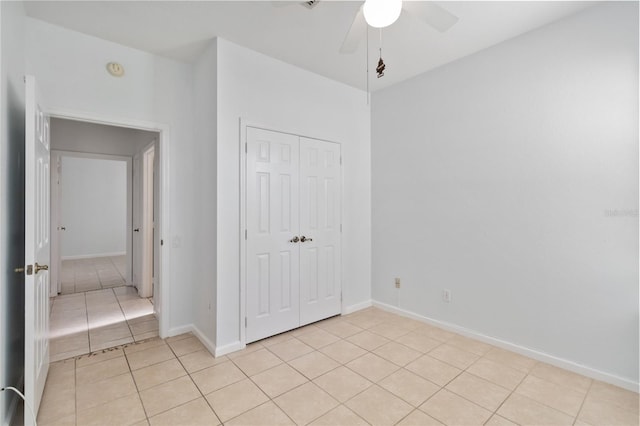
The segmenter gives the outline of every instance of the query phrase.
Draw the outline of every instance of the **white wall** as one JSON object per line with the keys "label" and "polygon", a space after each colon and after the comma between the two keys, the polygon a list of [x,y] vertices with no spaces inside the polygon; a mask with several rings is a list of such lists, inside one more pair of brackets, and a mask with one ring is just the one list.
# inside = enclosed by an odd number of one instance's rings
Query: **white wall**
{"label": "white wall", "polygon": [[[638,3],[628,2],[603,4],[374,94],[372,107],[373,231],[373,299],[430,318],[456,325],[585,367],[617,383],[638,386]],[[443,288],[452,290],[452,304],[441,302]],[[393,277],[402,278],[402,289],[395,290]],[[621,210],[623,215],[609,215],[610,210]]]}
{"label": "white wall", "polygon": [[[192,323],[192,305],[193,297],[191,284],[199,279],[193,260],[198,258],[198,203],[199,171],[193,127],[192,66],[68,30],[27,17],[27,71],[36,77],[49,106],[57,111],[72,111],[114,120],[137,120],[164,124],[169,127],[170,151],[161,155],[169,155],[168,189],[164,193],[170,195],[170,217],[162,220],[170,220],[170,235],[164,235],[163,253],[170,256],[171,294],[165,295],[169,305],[169,329],[177,330]],[[125,77],[112,78],[105,70],[105,63],[116,60],[125,67]]]}
{"label": "white wall", "polygon": [[[2,1],[0,5],[0,386],[21,386],[24,372],[24,275],[14,273],[14,268],[24,266],[24,120],[24,74],[25,66],[24,47],[25,15],[22,3]],[[10,423],[18,398],[10,391],[0,392],[0,424],[5,425]]]}
{"label": "white wall", "polygon": [[217,48],[218,73],[217,140],[217,229],[218,235],[217,258],[217,347],[232,346],[238,342],[240,330],[239,268],[240,236],[239,210],[240,190],[240,118],[277,130],[339,142],[342,146],[344,170],[342,262],[343,266],[344,304],[349,306],[370,300],[371,261],[370,224],[371,211],[370,188],[370,111],[364,92],[273,59],[219,38]]}
{"label": "white wall", "polygon": [[200,257],[197,265],[202,279],[194,284],[194,311],[195,316],[194,323],[198,329],[208,341],[207,345],[211,348],[216,344],[216,276],[217,267],[216,263],[217,253],[216,207],[217,157],[216,149],[217,137],[217,40],[212,40],[194,65],[195,130],[198,143],[197,150],[201,172],[198,213],[201,226],[199,234]]}
{"label": "white wall", "polygon": [[61,259],[85,258],[121,254],[126,254],[127,218],[127,162],[101,159],[62,156],[60,185],[61,185],[61,223],[66,229],[61,235]]}

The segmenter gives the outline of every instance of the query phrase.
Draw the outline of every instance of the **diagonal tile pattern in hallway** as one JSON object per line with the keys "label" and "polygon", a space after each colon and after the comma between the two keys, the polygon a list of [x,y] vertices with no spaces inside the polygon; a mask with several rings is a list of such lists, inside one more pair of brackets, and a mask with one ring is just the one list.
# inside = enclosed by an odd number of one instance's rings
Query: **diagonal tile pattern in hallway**
{"label": "diagonal tile pattern in hallway", "polygon": [[545,425],[638,425],[638,394],[601,382],[465,337],[372,307],[350,315],[336,317],[251,344],[244,350],[216,358],[190,333],[163,340],[158,338],[52,364],[38,419],[39,425],[190,425],[303,425]]}

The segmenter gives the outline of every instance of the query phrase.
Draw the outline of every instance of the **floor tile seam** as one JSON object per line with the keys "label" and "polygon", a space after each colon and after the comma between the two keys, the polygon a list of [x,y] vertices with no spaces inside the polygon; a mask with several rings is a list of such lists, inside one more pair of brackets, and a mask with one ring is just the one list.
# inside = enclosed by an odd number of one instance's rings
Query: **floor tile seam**
{"label": "floor tile seam", "polygon": [[[158,361],[143,366],[132,370],[130,371],[136,371],[149,367],[154,366],[163,362],[165,362],[171,359],[171,358],[167,359],[162,359]],[[146,349],[141,351],[135,352],[129,355],[137,354],[146,351],[150,349],[155,349],[158,347],[151,347],[153,348]],[[125,356],[129,357],[126,355],[125,355]],[[136,342],[131,342],[134,343]]]}
{"label": "floor tile seam", "polygon": [[91,352],[91,348],[90,331],[89,318],[87,302],[86,296],[87,298],[86,292],[83,292],[83,296],[85,309],[85,317],[87,328],[86,326],[87,340],[87,345],[89,352],[90,354]]}
{"label": "floor tile seam", "polygon": [[[139,392],[138,395],[145,411],[146,419],[150,424],[149,419],[172,410],[178,407],[192,402],[201,397],[197,396],[182,403],[176,406],[167,409],[163,409],[160,411],[155,413],[150,417],[149,417]],[[173,379],[168,382],[163,383],[162,385],[169,383],[169,382],[177,380],[186,376],[181,376],[180,378]],[[143,393],[144,392],[152,388],[144,389]],[[196,385],[192,382],[197,389],[198,389]],[[154,388],[161,385],[158,385],[153,387]],[[219,419],[218,415],[214,412]],[[198,391],[200,394],[199,390]]]}
{"label": "floor tile seam", "polygon": [[[513,390],[513,393],[531,400],[546,407],[567,415],[573,418],[575,422],[579,415],[585,400],[586,400],[586,393],[582,398],[582,400],[579,408],[575,415],[561,409],[552,406],[548,404],[537,399],[517,391],[524,380],[523,379],[519,385]],[[547,383],[552,383],[551,381]],[[528,374],[525,378],[528,377]]]}
{"label": "floor tile seam", "polygon": [[[527,369],[517,368],[510,365],[499,360],[493,359],[486,356],[490,353],[490,351],[488,352],[480,358],[497,363],[526,374],[528,376],[531,372],[540,362],[531,358],[530,359],[536,362],[531,367]],[[514,354],[522,356],[526,358],[528,358],[523,355],[518,354],[515,352],[513,352]]]}
{"label": "floor tile seam", "polygon": [[114,288],[110,288],[111,291],[117,302],[123,317],[124,321],[127,326],[128,330],[129,328],[130,337],[135,341],[133,333],[127,319],[126,315],[118,298],[115,292]]}
{"label": "floor tile seam", "polygon": [[115,264],[112,257],[109,257],[109,260],[111,264],[120,277],[126,282],[126,278],[121,274],[119,269],[118,268]]}
{"label": "floor tile seam", "polygon": [[[405,367],[400,367],[392,372],[387,374],[376,381],[374,381],[364,376],[360,373],[356,371],[352,368],[347,365],[349,363],[342,365],[346,368],[347,368],[351,371],[363,377],[374,384],[377,384],[391,375],[395,373],[399,370],[404,368]],[[365,356],[367,355],[365,354],[353,360],[348,362],[350,363],[356,360]],[[376,355],[371,352],[368,352],[374,355]]]}
{"label": "floor tile seam", "polygon": [[[512,396],[515,392],[516,390],[524,381],[529,374],[526,374],[514,388],[512,391],[511,389],[509,394],[495,410],[493,415],[498,415],[505,418],[514,423],[518,423],[515,420],[510,418],[505,415],[499,414],[498,411],[502,408],[506,401],[508,401]],[[530,398],[523,396],[524,397],[530,399],[535,402],[538,402]],[[471,374],[477,377],[479,377],[470,372],[467,374]],[[571,423],[575,423],[575,420]],[[494,382],[489,381],[492,383]]]}
{"label": "floor tile seam", "polygon": [[[376,384],[383,389],[388,392],[392,394],[415,409],[418,409],[422,405],[428,401],[432,397],[446,387],[437,384],[419,375],[408,370],[404,370],[419,377],[436,386],[441,388],[428,397],[417,406],[410,402],[406,400],[401,396],[390,390],[386,388],[380,384],[384,379],[382,379],[378,382],[373,384]],[[396,372],[392,373],[393,374]]]}
{"label": "floor tile seam", "polygon": [[[78,387],[77,378],[77,360],[78,359],[74,358],[73,363],[74,388],[74,398],[73,402],[74,406],[74,422],[77,426],[78,411],[77,398],[77,391]],[[46,383],[45,386],[46,388]]]}
{"label": "floor tile seam", "polygon": [[400,335],[394,337],[390,337],[386,335],[382,334],[372,330],[368,330],[372,333],[385,338],[393,342],[394,342],[398,339],[410,333],[411,333],[411,331],[407,331],[407,332]]}
{"label": "floor tile seam", "polygon": [[285,363],[290,367],[307,379],[308,381],[312,381],[319,377],[323,376],[323,375],[331,372],[339,368],[343,365],[332,359],[326,355],[319,352],[323,355],[326,356],[333,361],[337,363],[338,363],[338,365],[317,376],[314,378],[310,378],[304,374],[304,373],[294,366],[286,362]]}
{"label": "floor tile seam", "polygon": [[274,404],[281,412],[283,412],[286,417],[290,420],[291,420],[292,424],[297,425],[297,424],[282,407],[279,406],[273,399],[269,398],[269,400],[259,405],[236,416],[231,419],[227,420],[227,422],[229,422],[236,418],[237,418],[256,408],[260,407],[269,403],[270,402]]}
{"label": "floor tile seam", "polygon": [[[533,367],[532,370],[526,374],[528,376],[530,375],[538,379],[576,392],[584,392],[575,387],[554,382],[551,381],[546,378],[540,376],[533,373]],[[594,379],[568,370],[560,367],[556,367],[564,372],[574,374],[580,377],[585,378],[589,380],[589,386],[587,387],[586,394],[590,390]],[[536,365],[544,364],[553,366],[553,365],[542,362],[538,362]]]}
{"label": "floor tile seam", "polygon": [[[198,390],[198,392],[202,395],[209,406],[215,414],[219,421],[224,424],[221,419],[219,415],[211,405],[208,400],[207,396],[213,394],[213,393],[226,388],[239,382],[243,380],[248,379],[257,386],[245,372],[236,364],[229,358],[225,361],[219,364],[214,364],[213,366],[207,367],[197,371],[189,372],[179,357],[175,356],[178,360],[187,373],[187,374],[195,386]],[[208,368],[211,368],[225,363],[229,362],[235,366],[245,377],[214,390],[206,394],[202,391],[192,376],[195,374]],[[173,349],[167,344],[173,352]],[[268,399],[270,397],[267,395]]]}
{"label": "floor tile seam", "polygon": [[[275,402],[257,383],[253,381],[251,377],[246,374],[241,368],[233,363],[235,366],[245,377],[214,390],[206,394],[205,395],[195,382],[190,373],[189,375],[192,381],[198,390],[203,396],[205,400],[223,426],[227,422],[246,413],[257,407],[254,407],[244,411],[236,416],[223,422],[220,416],[213,407],[210,403],[207,397],[217,392],[230,387],[244,380],[249,380],[253,385],[257,387],[262,394],[267,397],[268,400],[258,406],[262,405],[270,401]],[[230,358],[229,361],[233,361]]]}
{"label": "floor tile seam", "polygon": [[[340,404],[344,405],[356,414],[359,414],[347,406],[347,403],[353,400],[365,392],[376,386],[382,390],[382,391],[390,393],[393,396],[397,398],[403,402],[409,405],[412,409],[407,415],[407,416],[417,409],[419,408],[408,402],[398,395],[387,389],[378,383],[374,382],[371,382],[371,385],[368,386]],[[398,420],[395,424],[399,423],[405,416],[402,419]],[[371,424],[368,421],[366,422]],[[425,400],[423,403],[427,401]]]}
{"label": "floor tile seam", "polygon": [[[147,420],[150,424],[150,419],[158,416],[172,410],[182,407],[195,401],[201,397],[199,397],[192,400],[184,402],[174,407],[164,411],[157,413],[150,417],[147,417]],[[209,402],[205,396],[201,394],[201,396],[205,402],[209,407],[212,411],[218,420],[219,421],[220,420],[217,414],[214,409],[210,406]],[[218,424],[222,424],[221,422]]]}
{"label": "floor tile seam", "polygon": [[413,411],[412,409],[408,414],[404,416],[395,423],[394,425],[398,425],[399,424],[405,419],[415,412],[417,411],[422,414],[424,414],[431,417],[431,416],[423,411],[416,407],[413,407]]}
{"label": "floor tile seam", "polygon": [[308,382],[299,385],[295,387],[272,399],[270,398],[274,404],[284,412],[292,421],[295,425],[299,425],[289,415],[286,411],[284,407],[279,404],[276,400],[284,395],[309,383],[311,383],[332,399],[334,401],[338,404],[327,411],[312,419],[305,423],[307,425],[313,422],[334,409],[338,406],[342,404],[342,403],[318,385],[309,380]]}
{"label": "floor tile seam", "polygon": [[[446,388],[438,384],[407,369],[401,368],[401,369],[422,379],[436,386],[440,388],[439,389],[417,406],[410,402],[405,400],[403,397],[388,389],[381,384],[380,383],[384,380],[390,376],[390,375],[382,379],[378,382],[372,384],[376,384],[383,389],[397,397],[411,406],[417,409],[421,405],[425,403],[433,396],[441,390]],[[400,370],[396,370],[393,374],[397,373]]]}
{"label": "floor tile seam", "polygon": [[[294,360],[302,357],[318,350],[317,350],[303,342],[298,339],[295,340],[297,340],[304,344],[312,349],[310,352],[306,352],[300,355],[295,356],[295,357],[288,360],[286,360],[270,349],[270,347],[262,347],[265,349],[282,361],[282,362],[287,363]],[[248,354],[246,355],[249,355],[256,352],[261,349],[259,349],[255,351]],[[240,357],[235,357],[235,359],[242,358],[242,356],[238,356]],[[286,343],[287,341],[283,342],[280,343]]]}
{"label": "floor tile seam", "polygon": [[459,366],[445,360],[436,357],[432,355],[431,356],[429,351],[428,353],[424,354],[427,355],[431,358],[435,360],[443,363],[451,367],[453,367],[457,369],[465,371],[472,366],[478,361],[482,358],[480,357],[476,359],[470,364],[464,367]]}
{"label": "floor tile seam", "polygon": [[586,399],[590,392],[593,387],[593,385],[595,381],[593,380],[592,379],[587,390],[583,398],[574,420],[573,424],[575,425],[575,424],[578,420],[583,410]]}
{"label": "floor tile seam", "polygon": [[[499,409],[503,404],[515,391],[511,391],[508,389],[489,381],[488,382],[504,389],[510,393],[504,398],[504,399],[498,406],[495,410],[485,407],[463,395],[460,394],[454,390],[447,387],[454,379],[447,384],[447,385],[443,386],[441,390],[443,389],[448,391],[465,400],[485,410],[491,412],[492,416],[496,414]],[[478,377],[477,375],[473,377]],[[490,415],[489,419],[492,417]],[[487,379],[482,379],[485,380]]]}

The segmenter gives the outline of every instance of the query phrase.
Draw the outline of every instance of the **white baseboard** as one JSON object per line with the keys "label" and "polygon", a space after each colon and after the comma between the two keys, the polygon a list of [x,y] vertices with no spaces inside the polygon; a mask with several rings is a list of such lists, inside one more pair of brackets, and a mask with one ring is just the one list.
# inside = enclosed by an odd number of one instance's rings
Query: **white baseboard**
{"label": "white baseboard", "polygon": [[193,327],[193,333],[201,342],[207,349],[212,355],[216,356],[216,347],[214,343],[208,338],[204,335],[198,327],[194,326]]}
{"label": "white baseboard", "polygon": [[189,324],[182,326],[176,327],[169,329],[167,333],[167,337],[171,337],[176,336],[182,334],[193,332],[194,328],[193,324]]}
{"label": "white baseboard", "polygon": [[342,315],[346,315],[360,310],[365,309],[372,306],[372,300],[366,300],[366,301],[358,303],[353,305],[345,306],[342,311]]}
{"label": "white baseboard", "polygon": [[632,391],[638,392],[640,388],[640,383],[608,373],[585,366],[577,363],[526,347],[485,335],[473,330],[450,323],[430,318],[377,301],[373,301],[373,306],[403,316],[410,318],[432,325],[502,348],[557,367],[561,368]]}
{"label": "white baseboard", "polygon": [[77,260],[93,258],[108,257],[125,256],[127,252],[115,252],[111,253],[101,253],[95,254],[77,255],[65,256],[61,256],[61,260]]}
{"label": "white baseboard", "polygon": [[246,345],[240,341],[236,341],[226,345],[216,348],[216,351],[214,355],[217,357],[220,356],[244,349]]}

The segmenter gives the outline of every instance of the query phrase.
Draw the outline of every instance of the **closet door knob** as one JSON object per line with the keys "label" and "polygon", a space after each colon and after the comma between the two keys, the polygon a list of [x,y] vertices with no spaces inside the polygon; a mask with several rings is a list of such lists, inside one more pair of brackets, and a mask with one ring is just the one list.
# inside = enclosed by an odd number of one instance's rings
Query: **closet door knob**
{"label": "closet door knob", "polygon": [[304,243],[306,241],[313,241],[313,239],[312,238],[308,238],[304,236],[303,235],[300,239],[300,241]]}
{"label": "closet door knob", "polygon": [[296,243],[301,240],[298,238],[300,237],[296,236],[295,237],[289,240],[289,242]]}

